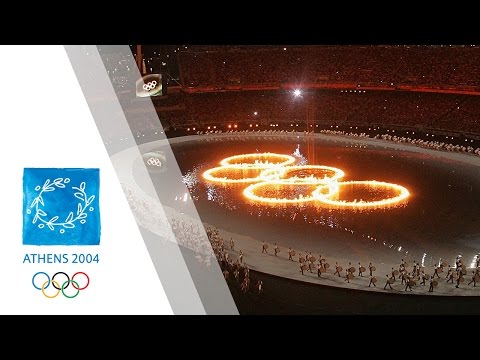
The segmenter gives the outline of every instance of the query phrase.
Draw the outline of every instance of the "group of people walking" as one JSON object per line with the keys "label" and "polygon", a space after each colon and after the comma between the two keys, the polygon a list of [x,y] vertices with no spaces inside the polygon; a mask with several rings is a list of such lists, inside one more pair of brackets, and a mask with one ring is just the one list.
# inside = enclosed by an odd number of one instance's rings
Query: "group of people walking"
{"label": "group of people walking", "polygon": [[[402,258],[398,268],[393,267],[390,273],[386,275],[386,279],[383,290],[395,290],[393,284],[398,283],[403,291],[408,291],[412,292],[417,285],[428,286],[428,292],[434,292],[434,290],[439,284],[440,274],[446,272],[446,284],[450,283],[455,284],[455,288],[459,288],[464,281],[467,274],[467,269],[460,256],[456,257],[455,266],[451,266],[441,259],[432,269],[432,275],[426,273],[425,267],[415,261],[410,265]],[[330,265],[325,257],[319,254],[317,258],[308,251],[297,254],[295,250],[289,247],[287,252],[289,261],[295,262],[297,258],[300,273],[305,276],[305,272],[316,273],[319,278],[329,271]],[[376,287],[378,280],[375,274],[376,268],[371,261],[367,267],[358,262],[358,267],[353,266],[350,261],[345,268],[335,261],[333,276],[344,277],[344,281],[348,283],[356,277],[358,278],[369,277],[368,287]],[[472,285],[476,288],[476,283],[480,281],[480,253],[476,261],[476,268],[472,270],[469,279],[468,286]],[[269,246],[264,240],[262,243],[262,254],[269,254],[268,250]],[[276,243],[274,245],[274,255],[278,256],[280,249]]]}

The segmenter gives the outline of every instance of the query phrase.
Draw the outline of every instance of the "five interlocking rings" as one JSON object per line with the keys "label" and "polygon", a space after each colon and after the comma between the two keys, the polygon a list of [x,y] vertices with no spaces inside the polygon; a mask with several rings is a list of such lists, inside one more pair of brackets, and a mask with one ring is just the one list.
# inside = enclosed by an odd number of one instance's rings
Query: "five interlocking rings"
{"label": "five interlocking rings", "polygon": [[162,162],[157,158],[152,157],[147,160],[147,165],[160,167],[162,166]]}
{"label": "five interlocking rings", "polygon": [[[77,272],[73,275],[71,279],[65,272],[58,272],[53,275],[51,279],[47,273],[43,272],[38,272],[32,276],[32,284],[34,288],[41,291],[43,295],[47,298],[55,298],[61,293],[67,298],[74,298],[83,290],[87,288],[90,282],[89,276],[84,272]],[[77,281],[73,279],[78,275],[83,275],[86,279],[86,283],[84,286],[80,287]],[[43,275],[48,279],[40,285],[42,286],[38,286],[35,281],[38,275]],[[71,282],[73,288],[78,291],[73,295],[68,295],[65,291],[69,286]],[[63,275],[67,280],[63,282],[63,283],[60,287],[59,283],[54,279],[59,275]],[[51,295],[47,294],[45,291],[51,284],[57,291]]]}
{"label": "five interlocking rings", "polygon": [[149,82],[148,83],[143,85],[143,89],[147,91],[149,91],[155,89],[157,85],[157,81],[154,80]]}
{"label": "five interlocking rings", "polygon": [[[293,165],[295,158],[289,155],[270,153],[256,153],[231,156],[222,160],[219,166],[206,170],[203,174],[203,178],[207,181],[226,185],[233,184],[250,184],[243,191],[243,195],[248,199],[254,202],[274,205],[299,204],[309,202],[315,202],[323,206],[348,209],[375,209],[392,207],[405,203],[410,194],[406,188],[400,185],[372,180],[366,181],[341,181],[345,174],[341,169],[320,165]],[[345,187],[356,188],[363,187],[374,193],[382,191],[389,195],[382,199],[366,201],[362,199],[349,201],[340,199],[340,189]],[[306,194],[300,194],[294,197],[285,197],[285,190],[289,188],[298,189],[303,186],[311,190]],[[271,197],[276,192],[280,191],[284,190],[282,197]],[[263,197],[262,193],[269,194]]]}

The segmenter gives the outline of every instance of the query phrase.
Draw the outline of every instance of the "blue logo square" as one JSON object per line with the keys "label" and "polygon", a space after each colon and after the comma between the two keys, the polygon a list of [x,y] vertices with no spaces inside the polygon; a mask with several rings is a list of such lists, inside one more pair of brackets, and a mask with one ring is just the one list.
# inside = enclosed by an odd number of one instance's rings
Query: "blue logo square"
{"label": "blue logo square", "polygon": [[99,192],[100,181],[99,174],[99,169],[91,168],[25,168],[23,178],[23,245],[99,245],[101,227],[100,223]]}

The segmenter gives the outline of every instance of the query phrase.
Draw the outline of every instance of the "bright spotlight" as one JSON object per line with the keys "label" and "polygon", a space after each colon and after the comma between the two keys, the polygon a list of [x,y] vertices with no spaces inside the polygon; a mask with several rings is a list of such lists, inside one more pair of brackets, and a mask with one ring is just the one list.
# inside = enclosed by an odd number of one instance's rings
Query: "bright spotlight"
{"label": "bright spotlight", "polygon": [[295,89],[293,92],[294,96],[297,97],[301,96],[302,93],[300,89]]}

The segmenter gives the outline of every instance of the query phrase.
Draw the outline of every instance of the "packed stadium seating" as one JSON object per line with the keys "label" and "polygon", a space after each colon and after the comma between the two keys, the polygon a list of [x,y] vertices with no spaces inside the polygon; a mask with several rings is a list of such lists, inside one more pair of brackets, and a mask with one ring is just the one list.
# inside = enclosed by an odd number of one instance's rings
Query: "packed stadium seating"
{"label": "packed stadium seating", "polygon": [[285,46],[259,47],[209,47],[205,50],[195,48],[178,52],[178,58],[185,87],[212,86],[220,88],[230,85],[248,86],[258,84],[307,83],[353,83],[365,86],[392,86],[405,85],[447,88],[480,89],[480,47],[471,46]]}
{"label": "packed stadium seating", "polygon": [[471,133],[480,134],[480,97],[476,96],[403,92],[368,91],[364,92],[343,92],[339,90],[324,90],[322,91],[313,91],[297,98],[285,91],[235,92],[195,94],[183,94],[178,96],[178,101],[186,104],[185,111],[170,112],[162,112],[161,107],[157,108],[161,119],[168,120],[168,124],[178,128],[195,126],[205,128],[210,125],[222,125],[226,129],[228,125],[249,126],[249,124],[292,126],[299,125],[305,127],[307,106],[315,109],[315,124],[325,128],[333,124],[341,125],[350,124],[355,125],[392,126],[422,129],[434,129],[462,133]]}
{"label": "packed stadium seating", "polygon": [[[200,46],[177,47],[175,56],[178,63],[182,91],[153,101],[163,126],[167,129],[206,129],[210,126],[225,130],[230,125],[238,124],[239,128],[257,124],[262,127],[277,123],[283,126],[305,127],[307,108],[313,108],[315,123],[319,128],[330,129],[332,125],[350,125],[393,126],[428,130],[433,129],[461,134],[480,134],[480,46],[247,46]],[[134,57],[125,59],[112,54],[104,57],[107,67],[111,69],[112,82],[121,90],[131,88],[125,81],[134,82],[131,69],[134,65]],[[157,130],[149,119],[147,127],[140,111],[131,125],[134,133]],[[303,90],[302,96],[294,97],[292,92],[296,87]],[[138,107],[142,108],[142,100],[138,100]]]}

